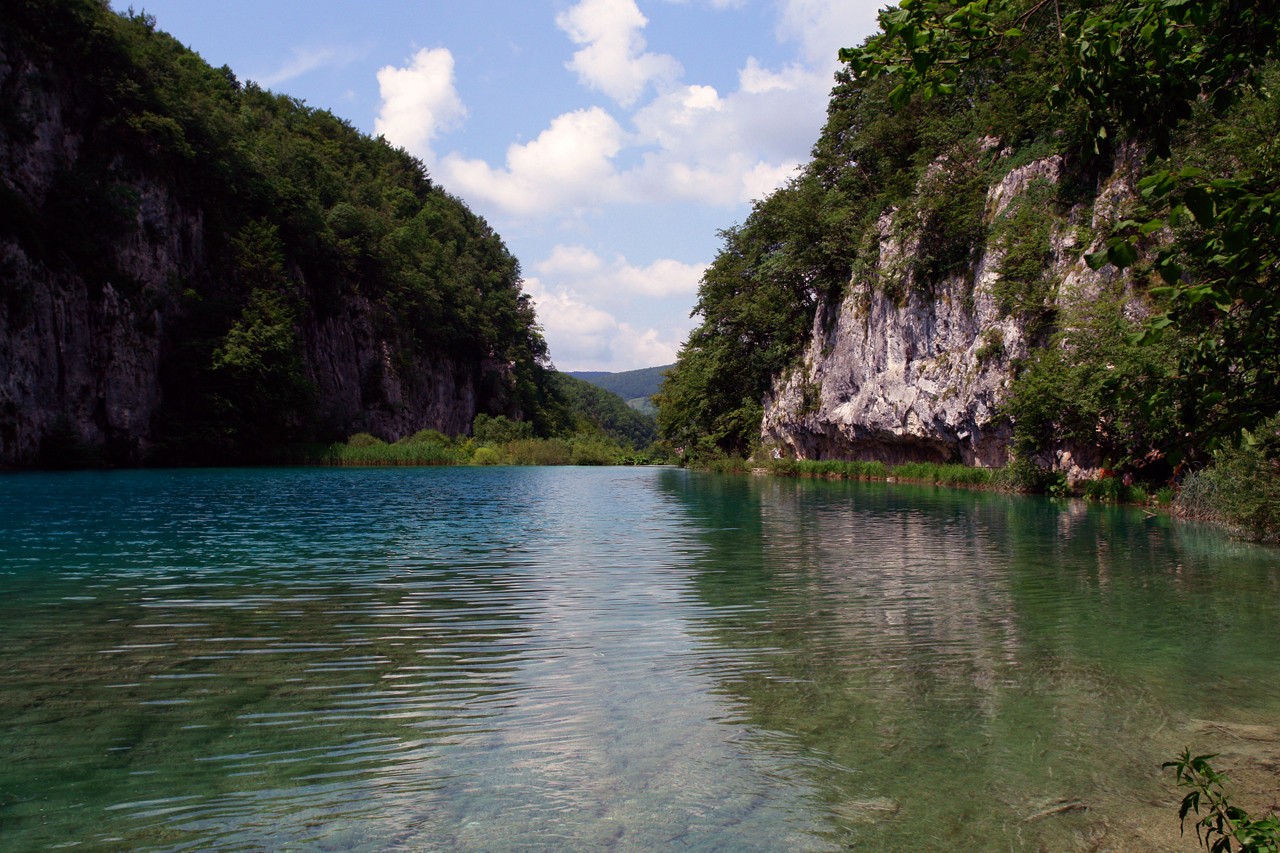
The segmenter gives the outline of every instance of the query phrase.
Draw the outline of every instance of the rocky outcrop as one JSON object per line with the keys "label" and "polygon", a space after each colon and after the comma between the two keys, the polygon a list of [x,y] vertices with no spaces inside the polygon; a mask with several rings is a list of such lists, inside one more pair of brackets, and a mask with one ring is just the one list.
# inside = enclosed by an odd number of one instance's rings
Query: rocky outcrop
{"label": "rocky outcrop", "polygon": [[[35,463],[52,440],[93,448],[108,461],[130,465],[146,461],[158,438],[158,424],[166,405],[166,365],[184,343],[181,330],[192,312],[185,294],[218,292],[206,215],[199,202],[179,194],[167,179],[136,167],[113,167],[113,191],[128,199],[126,216],[115,233],[104,236],[91,224],[68,220],[68,228],[85,227],[84,244],[94,246],[92,262],[42,250],[50,217],[42,213],[62,200],[58,193],[89,151],[96,106],[87,102],[53,69],[34,62],[0,39],[0,97],[5,101],[0,129],[0,313],[0,468]],[[511,383],[507,364],[430,352],[387,333],[380,306],[347,290],[339,306],[321,313],[309,307],[299,312],[296,331],[305,378],[314,393],[317,423],[307,431],[315,437],[341,436],[365,430],[390,441],[427,427],[452,434],[467,432],[478,409],[505,411],[512,405],[502,395]],[[310,286],[295,269],[298,289],[305,294]]]}
{"label": "rocky outcrop", "polygon": [[[856,274],[840,300],[819,304],[809,343],[798,366],[777,380],[766,402],[761,437],[776,455],[805,459],[864,459],[898,463],[906,461],[960,462],[979,466],[999,466],[1008,462],[1013,426],[1001,412],[1017,363],[1042,336],[1029,312],[1012,310],[1000,295],[1001,264],[1007,249],[998,238],[973,248],[971,272],[931,283],[918,282],[909,262],[918,247],[908,212],[893,210],[880,218],[878,263]],[[1051,258],[1047,272],[1050,304],[1059,309],[1071,301],[1092,298],[1114,273],[1092,271],[1082,260],[1088,245],[1131,196],[1129,163],[1123,159],[1093,205],[1094,222],[1082,208],[1054,223],[1049,242]],[[1060,157],[1048,157],[1014,169],[987,191],[985,221],[993,223],[1037,182],[1057,183],[1063,170]],[[1059,447],[1041,463],[1066,471],[1071,478],[1087,477],[1101,462],[1089,448]]]}
{"label": "rocky outcrop", "polygon": [[336,436],[366,431],[389,441],[429,428],[451,435],[468,433],[477,411],[501,410],[503,401],[486,397],[486,387],[505,387],[507,366],[491,360],[473,363],[442,357],[427,359],[379,334],[374,323],[376,309],[367,300],[352,296],[339,316],[321,319],[313,315],[302,326],[307,374],[320,402],[320,418]]}

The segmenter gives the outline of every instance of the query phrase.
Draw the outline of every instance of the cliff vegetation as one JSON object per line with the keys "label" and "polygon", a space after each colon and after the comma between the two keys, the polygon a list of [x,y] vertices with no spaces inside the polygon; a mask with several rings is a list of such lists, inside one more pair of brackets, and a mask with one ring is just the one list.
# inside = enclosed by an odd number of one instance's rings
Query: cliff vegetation
{"label": "cliff vegetation", "polygon": [[256,461],[292,442],[339,439],[363,430],[392,441],[429,428],[453,435],[468,431],[477,413],[523,420],[539,436],[570,428],[574,414],[555,380],[517,262],[488,224],[430,180],[421,162],[328,112],[241,81],[227,68],[213,68],[165,33],[145,14],[114,15],[103,0],[14,0],[0,17],[0,464],[49,464]]}
{"label": "cliff vegetation", "polygon": [[[983,0],[968,3],[908,0],[881,15],[881,33],[845,52],[813,158],[792,182],[756,204],[746,221],[723,232],[723,247],[702,281],[696,310],[701,318],[658,397],[662,440],[694,457],[760,454],[786,458],[1013,465],[1017,481],[1029,486],[1126,476],[1161,485],[1245,444],[1270,454],[1280,405],[1280,297],[1274,284],[1280,249],[1280,102],[1274,98],[1280,14],[1269,4],[1228,2]],[[1259,472],[1276,477],[1277,460],[1268,455]]]}

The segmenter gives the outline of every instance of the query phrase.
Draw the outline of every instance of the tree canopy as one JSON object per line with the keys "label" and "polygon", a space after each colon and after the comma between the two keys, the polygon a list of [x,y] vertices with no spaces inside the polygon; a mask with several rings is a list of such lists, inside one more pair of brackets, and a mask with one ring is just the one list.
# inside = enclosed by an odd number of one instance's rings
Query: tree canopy
{"label": "tree canopy", "polygon": [[[347,120],[236,78],[229,68],[212,68],[140,13],[114,14],[103,0],[14,0],[0,17],[3,44],[33,62],[33,80],[46,92],[63,93],[69,129],[84,136],[46,200],[29,198],[0,182],[0,234],[16,239],[29,256],[55,270],[70,270],[94,287],[109,281],[131,301],[176,304],[174,346],[163,367],[166,407],[160,418],[160,441],[179,459],[242,458],[260,444],[327,436],[323,405],[303,378],[301,325],[342,316],[356,300],[372,305],[379,337],[392,342],[400,363],[417,356],[505,366],[510,389],[483,389],[481,406],[502,399],[501,412],[524,414],[542,433],[552,431],[550,364],[517,261],[487,223],[433,182],[421,162],[383,140],[358,133]],[[139,214],[139,186],[157,182],[202,220],[202,268],[175,272],[168,293],[149,292],[121,269],[116,246],[136,234],[147,240],[171,226]],[[2,108],[3,131],[17,142],[30,136],[33,122],[13,102]]]}
{"label": "tree canopy", "polygon": [[[1276,53],[1280,48],[1280,7],[1258,0],[904,0],[881,13],[881,31],[859,47],[843,49],[825,126],[801,175],[755,207],[746,222],[724,232],[724,247],[704,278],[695,312],[700,319],[659,397],[662,438],[685,448],[742,453],[757,442],[762,400],[777,377],[794,368],[814,322],[815,306],[838,298],[851,275],[887,290],[900,285],[876,278],[876,221],[891,211],[916,230],[909,286],[926,288],[946,276],[971,274],[975,248],[992,239],[1013,256],[1002,263],[1001,304],[1007,310],[1040,311],[1032,356],[1019,367],[1007,413],[1017,419],[1024,452],[1078,435],[1099,441],[1114,460],[1195,458],[1280,413],[1280,297],[1275,286],[1280,226]],[[1134,328],[1117,293],[1073,317],[1055,317],[1051,294],[1034,291],[1049,229],[1030,215],[1014,236],[1009,223],[984,219],[984,193],[1012,167],[1054,154],[1062,155],[1063,178],[1039,205],[1056,229],[1070,228],[1068,211],[1090,205],[1121,151],[1139,152],[1137,204],[1112,226],[1089,264],[1123,269],[1153,307],[1146,328]],[[999,140],[999,158],[981,155],[982,139]],[[969,163],[941,180],[936,162]],[[1076,358],[1061,357],[1068,322]]]}

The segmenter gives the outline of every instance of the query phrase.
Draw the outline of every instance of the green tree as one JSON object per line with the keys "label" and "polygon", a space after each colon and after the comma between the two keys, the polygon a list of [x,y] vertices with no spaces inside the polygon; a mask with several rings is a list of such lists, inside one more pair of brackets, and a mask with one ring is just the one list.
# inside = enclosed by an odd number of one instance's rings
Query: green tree
{"label": "green tree", "polygon": [[1132,267],[1142,256],[1143,246],[1173,228],[1175,237],[1156,250],[1156,268],[1166,285],[1152,292],[1164,307],[1149,325],[1146,339],[1175,334],[1189,340],[1175,378],[1150,393],[1152,408],[1183,407],[1183,421],[1200,423],[1193,442],[1233,437],[1280,411],[1280,297],[1274,277],[1280,258],[1280,206],[1275,159],[1251,174],[1217,175],[1196,167],[1173,168],[1169,161],[1178,132],[1205,103],[1219,115],[1256,89],[1267,62],[1280,52],[1280,9],[1272,3],[1237,0],[1118,0],[1073,3],[1066,0],[981,0],[960,4],[938,0],[907,0],[881,14],[882,34],[840,54],[857,76],[892,78],[891,103],[904,106],[916,95],[926,98],[953,94],[975,69],[1006,66],[1026,56],[1030,30],[1056,28],[1063,48],[1052,94],[1055,103],[1082,109],[1096,154],[1105,155],[1118,137],[1133,139],[1144,145],[1152,171],[1139,184],[1148,209],[1142,218],[1122,222],[1104,250],[1089,258],[1092,266]]}

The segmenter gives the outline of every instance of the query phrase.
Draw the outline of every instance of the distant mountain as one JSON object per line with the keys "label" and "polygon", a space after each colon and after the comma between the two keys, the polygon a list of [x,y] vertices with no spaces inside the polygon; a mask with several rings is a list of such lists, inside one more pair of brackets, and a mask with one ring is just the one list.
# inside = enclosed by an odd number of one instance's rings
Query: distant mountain
{"label": "distant mountain", "polygon": [[658,392],[665,372],[674,365],[659,366],[621,372],[585,371],[567,372],[571,376],[583,380],[620,396],[633,408],[651,415],[655,412],[649,398]]}
{"label": "distant mountain", "polygon": [[576,432],[598,430],[623,443],[640,450],[656,440],[656,424],[653,412],[641,411],[614,393],[570,374],[555,372],[552,377],[553,386],[559,397],[567,403],[574,419]]}

